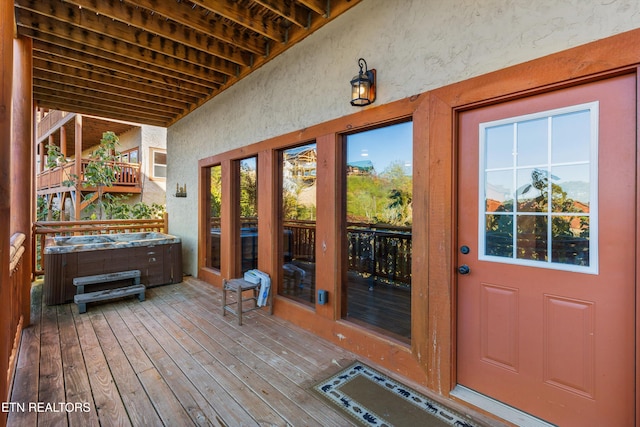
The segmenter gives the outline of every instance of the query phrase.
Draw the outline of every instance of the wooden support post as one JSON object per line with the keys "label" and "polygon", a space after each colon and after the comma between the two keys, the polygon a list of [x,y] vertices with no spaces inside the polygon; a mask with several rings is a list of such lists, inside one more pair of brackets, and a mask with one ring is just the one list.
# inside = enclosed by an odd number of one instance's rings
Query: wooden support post
{"label": "wooden support post", "polygon": [[168,216],[168,212],[164,212],[163,217],[163,233],[168,234],[169,232],[169,225],[168,221],[169,217]]}
{"label": "wooden support post", "polygon": [[[75,156],[74,173],[78,180],[81,180],[82,170],[82,141],[83,137],[82,133],[83,124],[82,115],[78,114],[75,117]],[[81,205],[82,199],[81,186],[80,182],[77,182],[74,188],[75,193],[74,204],[74,220],[79,221],[81,218]]]}
{"label": "wooden support post", "polygon": [[67,156],[67,146],[66,129],[63,125],[59,130],[60,130],[60,150],[61,154],[65,157],[66,160]]}
{"label": "wooden support post", "polygon": [[39,158],[39,163],[38,172],[41,173],[44,171],[45,167],[45,155],[46,147],[44,141],[41,141],[38,146],[39,146],[38,150]]}
{"label": "wooden support post", "polygon": [[[221,251],[220,255],[221,261],[220,271],[222,277],[232,278],[237,276],[241,273],[240,252],[241,245],[239,211],[239,203],[223,203],[221,207],[221,228],[220,245]],[[222,194],[235,195],[239,194],[239,166],[237,162],[229,160],[224,160],[221,165],[222,169]],[[234,197],[230,200],[239,200]]]}
{"label": "wooden support post", "polygon": [[[0,5],[0,218],[5,218],[0,223],[0,284],[9,284],[9,268],[10,224],[6,219],[10,217],[10,178],[12,102],[13,68],[13,50],[14,6],[13,2],[3,1]],[[0,401],[8,402],[8,380],[7,375],[9,364],[9,357],[13,341],[10,314],[11,310],[2,309],[0,313]],[[10,291],[10,286],[0,286],[0,300],[7,304],[12,304],[9,299]],[[0,412],[0,427],[4,427],[6,423],[6,413]]]}
{"label": "wooden support post", "polygon": [[24,37],[18,37],[14,42],[14,55],[13,68],[14,72],[13,97],[13,141],[11,149],[12,184],[11,189],[11,234],[18,233],[23,233],[26,237],[24,245],[25,251],[23,256],[20,282],[21,286],[21,302],[20,312],[23,319],[23,326],[29,325],[30,321],[31,262],[31,238],[33,180],[33,146],[32,63],[32,39]]}

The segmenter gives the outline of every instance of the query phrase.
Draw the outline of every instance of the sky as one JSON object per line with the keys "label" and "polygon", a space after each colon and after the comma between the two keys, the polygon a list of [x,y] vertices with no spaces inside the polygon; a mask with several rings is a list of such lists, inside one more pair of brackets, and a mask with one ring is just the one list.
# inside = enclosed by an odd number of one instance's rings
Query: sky
{"label": "sky", "polygon": [[392,162],[401,162],[405,167],[405,171],[408,175],[412,175],[413,124],[412,121],[384,127],[349,135],[347,138],[347,163],[368,160],[372,162],[377,173],[382,173]]}

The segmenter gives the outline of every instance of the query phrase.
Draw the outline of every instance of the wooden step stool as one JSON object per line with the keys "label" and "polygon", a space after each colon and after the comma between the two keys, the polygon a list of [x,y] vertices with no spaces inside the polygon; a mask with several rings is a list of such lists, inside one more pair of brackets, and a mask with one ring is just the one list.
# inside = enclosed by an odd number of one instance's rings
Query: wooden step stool
{"label": "wooden step stool", "polygon": [[[88,276],[73,278],[73,283],[76,288],[76,294],[73,301],[78,305],[79,313],[85,313],[87,309],[86,304],[90,302],[104,301],[137,294],[139,301],[144,301],[146,287],[140,283],[141,274],[140,270],[127,271]],[[85,286],[124,280],[132,279],[133,284],[130,286],[85,293]]]}
{"label": "wooden step stool", "polygon": [[[223,279],[223,293],[222,297],[223,313],[223,317],[228,311],[238,317],[238,324],[242,326],[242,315],[247,312],[263,308],[257,305],[259,291],[261,284],[247,281],[242,278],[238,278],[234,279]],[[234,302],[227,303],[227,292],[231,292],[235,293],[236,297]],[[265,307],[269,307],[269,315],[273,312],[271,301],[271,290],[265,306]],[[242,303],[246,301],[253,301],[253,306],[249,308],[244,308]],[[247,291],[252,291],[252,296],[248,298],[243,298],[243,293]]]}

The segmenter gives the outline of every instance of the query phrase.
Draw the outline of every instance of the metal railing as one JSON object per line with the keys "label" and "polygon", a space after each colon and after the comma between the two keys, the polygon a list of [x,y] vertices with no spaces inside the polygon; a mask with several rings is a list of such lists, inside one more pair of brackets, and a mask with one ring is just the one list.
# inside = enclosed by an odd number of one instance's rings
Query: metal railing
{"label": "metal railing", "polygon": [[[412,236],[411,227],[395,226],[384,224],[375,224],[350,222],[347,227],[348,251],[348,269],[365,276],[372,276],[376,280],[396,286],[411,287],[411,268]],[[315,262],[316,231],[316,221],[292,220],[285,220],[283,224],[284,232],[284,255],[287,261],[294,260],[309,262]],[[241,226],[243,230],[257,229],[257,218],[242,217]],[[219,237],[212,242],[211,254],[213,265],[219,261]],[[215,217],[210,220],[212,236],[216,236],[220,229],[220,218]],[[249,239],[242,239],[242,245],[249,245]],[[252,252],[243,248],[242,255]],[[255,246],[255,238],[250,243]]]}
{"label": "metal railing", "polygon": [[[412,238],[411,227],[405,227],[382,224],[354,223],[350,222],[347,227],[348,268],[361,274],[373,276],[375,280],[398,286],[410,287],[411,283],[411,266]],[[285,254],[293,259],[311,262],[315,262],[316,229],[314,221],[286,220],[283,225],[285,232],[284,236],[285,240],[284,244]]]}

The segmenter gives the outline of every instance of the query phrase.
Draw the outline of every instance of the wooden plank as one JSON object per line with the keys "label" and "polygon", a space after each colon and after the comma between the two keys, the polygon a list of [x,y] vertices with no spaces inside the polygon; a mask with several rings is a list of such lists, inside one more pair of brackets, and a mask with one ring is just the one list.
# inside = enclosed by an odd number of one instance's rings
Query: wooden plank
{"label": "wooden plank", "polygon": [[[201,342],[190,335],[193,330],[192,324],[184,319],[181,314],[172,309],[170,305],[160,298],[150,300],[154,304],[145,306],[146,310],[165,327],[168,334],[182,338],[179,342],[197,363],[214,379],[226,393],[218,393],[218,398],[228,399],[244,408],[251,408],[242,410],[249,413],[252,418],[269,425],[282,425],[285,421],[275,414],[272,408],[263,402],[256,393],[235,377],[227,370],[225,364],[216,364]],[[206,342],[211,343],[214,341],[209,338]]]}
{"label": "wooden plank", "polygon": [[[113,331],[117,331],[116,338],[125,354],[132,369],[138,378],[155,409],[165,425],[170,426],[177,426],[188,425],[193,422],[185,410],[146,354],[129,328],[113,305],[100,309]],[[138,320],[131,314],[131,318],[134,323]],[[145,328],[142,324],[135,326]]]}
{"label": "wooden plank", "polygon": [[97,338],[103,350],[104,355],[118,390],[131,421],[134,426],[155,426],[161,424],[161,420],[149,399],[147,397],[144,388],[138,379],[123,350],[116,338],[113,330],[102,313],[94,312],[89,317]]}
{"label": "wooden plank", "polygon": [[99,342],[88,317],[76,315],[74,310],[74,319],[79,339],[83,352],[96,408],[101,426],[124,426],[131,425],[129,418],[112,376],[108,365]]}
{"label": "wooden plank", "polygon": [[146,310],[147,305],[143,306],[131,306],[131,309],[135,314],[147,327],[150,333],[171,356],[175,363],[190,382],[193,396],[200,392],[201,397],[206,400],[215,411],[215,416],[210,419],[219,418],[224,419],[226,425],[252,425],[257,422],[247,413],[245,409],[234,400],[223,387],[198,364],[180,344],[191,339],[182,330],[175,330],[176,335],[168,334],[155,316],[162,318],[165,325],[172,323],[172,320],[157,311],[152,315]]}
{"label": "wooden plank", "polygon": [[[81,383],[87,384],[95,398],[93,413],[101,424],[144,425],[275,425],[342,426],[352,424],[350,420],[329,407],[308,390],[311,385],[356,356],[297,328],[288,328],[285,321],[258,311],[251,313],[245,327],[221,318],[221,290],[191,277],[182,284],[149,289],[149,299],[141,304],[127,300],[101,306],[87,315],[79,316],[72,303],[52,308],[59,316],[49,316],[51,324],[41,329],[55,330],[60,337],[57,345],[61,355],[61,370],[70,381],[61,381],[58,387],[71,386],[66,392],[67,401],[82,388]],[[81,349],[87,369],[85,380],[75,378],[80,370],[74,366]],[[104,405],[108,395],[124,418],[111,415],[113,409]],[[42,401],[35,390],[33,395],[25,397],[25,401]],[[17,370],[17,383],[23,383],[24,370]],[[64,392],[60,397],[50,402],[65,401]],[[11,426],[35,425],[18,423]],[[79,425],[70,417],[71,425]],[[65,417],[61,425],[68,425]],[[278,333],[284,338],[279,343]],[[293,375],[285,371],[295,370]]]}
{"label": "wooden plank", "polygon": [[[217,322],[216,328],[233,340],[236,345],[243,346],[236,351],[245,353],[248,352],[260,358],[264,363],[268,363],[277,371],[295,384],[301,385],[311,380],[311,377],[300,367],[301,363],[291,363],[279,356],[282,351],[289,351],[284,347],[275,348],[275,351],[264,346],[262,342],[247,333],[250,331],[245,331],[235,327],[227,322]],[[190,300],[187,304],[194,304],[193,308],[194,314],[198,314],[204,317],[204,311],[213,311],[215,304],[211,304],[210,300],[194,301]],[[263,317],[252,316],[248,316],[245,320],[247,326],[252,328],[254,324],[262,321]],[[198,299],[194,295],[193,300]]]}
{"label": "wooden plank", "polygon": [[[177,59],[224,73],[233,77],[236,73],[235,65],[224,60],[215,60],[214,56],[209,53],[198,51],[164,38],[156,37],[151,38],[141,37],[128,29],[127,24],[110,20],[104,20],[92,13],[82,14],[73,13],[68,6],[51,2],[35,2],[27,3],[21,1],[17,8],[17,22],[18,26],[46,31],[60,37],[66,38],[79,42],[83,40],[87,45],[102,49],[106,49],[109,45],[117,53],[124,54],[128,51],[136,51],[140,48],[149,50],[157,54]],[[54,18],[51,25],[44,24],[47,20],[44,15]],[[81,26],[78,25],[78,20],[82,20]]]}
{"label": "wooden plank", "polygon": [[[96,2],[92,0],[70,0],[66,2],[75,5],[85,10],[91,10],[101,15],[110,17],[120,25],[134,26],[153,34],[162,34],[167,41],[165,43],[172,41],[177,43],[243,66],[250,66],[249,56],[233,45],[217,37],[215,33],[211,34],[212,26],[207,26],[204,34],[177,26],[168,27],[161,21],[150,19],[147,13],[139,8],[123,8],[119,5]],[[115,32],[110,34],[115,38],[120,38],[125,41],[132,42],[123,38],[115,33],[123,30],[116,28]],[[83,25],[87,19],[82,19]],[[157,12],[154,7],[150,9]],[[187,26],[191,26],[190,20]],[[259,54],[265,54],[264,50]],[[210,38],[214,36],[217,40]],[[173,5],[175,10],[177,5]]]}
{"label": "wooden plank", "polygon": [[90,406],[88,411],[80,410],[76,410],[68,412],[69,426],[99,426],[97,414],[93,399],[82,351],[75,328],[70,304],[57,306],[62,362],[63,373],[64,377],[64,389],[66,397],[65,402],[84,405],[89,404]]}
{"label": "wooden plank", "polygon": [[[352,354],[339,347],[322,341],[310,347],[307,342],[316,340],[315,336],[301,329],[297,330],[295,334],[291,331],[292,325],[284,323],[275,316],[262,317],[252,325],[252,335],[264,346],[279,354],[299,369],[311,375],[320,368],[324,370],[330,367],[326,362],[328,352],[334,353],[339,360],[347,358]],[[194,298],[210,302],[210,293],[207,299],[207,293],[202,287],[192,286],[193,292],[199,294]],[[301,340],[299,334],[303,334],[306,339]],[[207,307],[213,310],[216,303]]]}
{"label": "wooden plank", "polygon": [[[57,320],[56,308],[42,304],[42,329],[40,353],[40,364],[39,393],[34,401],[45,402],[61,402],[65,401],[64,389],[64,383],[60,342]],[[43,412],[38,414],[38,426],[63,426],[68,425],[66,413],[62,412]]]}
{"label": "wooden plank", "polygon": [[291,403],[290,397],[280,391],[237,358],[232,352],[219,344],[213,336],[207,334],[194,323],[194,319],[187,319],[182,313],[189,308],[182,302],[178,302],[169,297],[166,301],[161,297],[162,303],[154,302],[165,312],[205,350],[192,355],[208,373],[216,376],[217,381],[228,390],[234,390],[233,396],[239,403],[248,408],[253,417],[262,421],[269,421],[276,425],[281,425],[284,419],[290,424],[312,425],[317,424],[315,420],[299,406]]}
{"label": "wooden plank", "polygon": [[[200,305],[195,296],[186,301],[179,303],[174,303],[170,305],[180,311],[184,317],[193,318],[203,333],[213,338],[216,342],[217,347],[223,348],[237,358],[237,362],[231,364],[235,370],[241,362],[249,370],[245,374],[248,379],[246,386],[250,388],[253,381],[263,381],[272,386],[291,400],[290,404],[296,404],[322,426],[340,426],[345,425],[345,419],[341,415],[330,409],[307,390],[313,379],[307,376],[294,365],[285,362],[276,354],[262,347],[259,342],[246,335],[252,331],[250,327],[240,327],[234,322],[221,321],[221,315],[215,314],[220,310],[213,311]],[[189,286],[183,285],[185,296],[189,296]],[[282,411],[282,407],[277,407],[273,410]],[[294,425],[296,420],[290,420]],[[282,417],[285,414],[278,412]]]}
{"label": "wooden plank", "polygon": [[[23,329],[17,363],[15,378],[12,390],[12,395],[10,401],[26,405],[38,395],[39,379],[40,349],[42,301],[42,286],[33,286],[31,294],[31,325]],[[37,413],[29,410],[9,412],[8,416],[7,425],[14,426],[33,426],[37,425]]]}
{"label": "wooden plank", "polygon": [[120,303],[117,308],[119,313],[146,353],[163,379],[167,383],[179,402],[185,409],[191,418],[192,422],[198,425],[215,425],[219,415],[208,402],[198,391],[194,389],[193,385],[171,357],[148,331],[145,326],[139,327],[143,323],[125,303]]}

